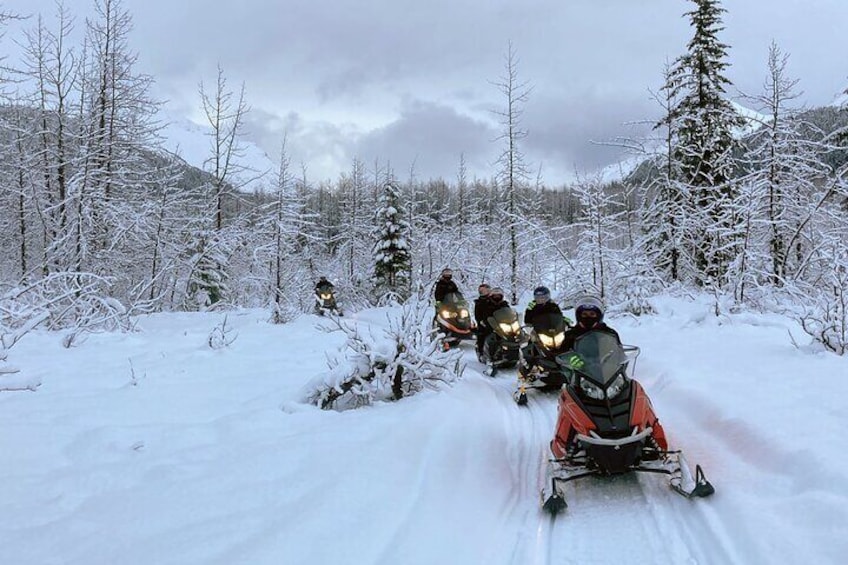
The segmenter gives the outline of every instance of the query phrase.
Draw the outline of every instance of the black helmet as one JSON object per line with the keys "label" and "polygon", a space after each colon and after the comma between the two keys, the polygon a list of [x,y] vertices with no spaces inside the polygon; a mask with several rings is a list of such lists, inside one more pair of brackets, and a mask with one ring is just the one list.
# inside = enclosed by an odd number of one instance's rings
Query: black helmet
{"label": "black helmet", "polygon": [[498,287],[494,287],[489,291],[488,298],[493,301],[498,302],[504,299],[504,292],[502,288]]}
{"label": "black helmet", "polygon": [[325,282],[327,280],[326,277],[327,276],[320,276],[319,278],[319,282]]}
{"label": "black helmet", "polygon": [[442,278],[452,278],[452,271],[450,268],[446,268],[442,270],[441,275]]}
{"label": "black helmet", "polygon": [[534,289],[533,295],[534,299],[537,303],[545,303],[549,301],[551,297],[550,291],[547,287],[543,286],[539,286]]}
{"label": "black helmet", "polygon": [[579,298],[576,302],[575,313],[578,323],[582,323],[584,327],[591,327],[602,322],[604,316],[603,305],[598,297],[587,295]]}
{"label": "black helmet", "polygon": [[490,293],[491,289],[490,285],[486,283],[481,283],[478,288],[478,292],[480,297],[484,297],[488,295]]}

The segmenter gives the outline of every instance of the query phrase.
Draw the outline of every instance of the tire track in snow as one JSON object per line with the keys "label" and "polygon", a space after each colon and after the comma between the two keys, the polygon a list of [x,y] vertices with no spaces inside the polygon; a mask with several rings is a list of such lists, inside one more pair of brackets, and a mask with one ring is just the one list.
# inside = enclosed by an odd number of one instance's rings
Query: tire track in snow
{"label": "tire track in snow", "polygon": [[[556,414],[556,396],[531,392],[528,404],[522,407],[517,405],[512,395],[516,385],[517,375],[515,370],[501,370],[493,377],[488,377],[498,396],[510,439],[509,457],[511,468],[516,470],[512,478],[512,498],[502,511],[505,521],[516,526],[508,563],[542,565],[550,562],[550,534],[553,518],[540,511],[539,493],[544,475],[542,456],[552,433]],[[469,368],[474,367],[475,361],[470,361]]]}

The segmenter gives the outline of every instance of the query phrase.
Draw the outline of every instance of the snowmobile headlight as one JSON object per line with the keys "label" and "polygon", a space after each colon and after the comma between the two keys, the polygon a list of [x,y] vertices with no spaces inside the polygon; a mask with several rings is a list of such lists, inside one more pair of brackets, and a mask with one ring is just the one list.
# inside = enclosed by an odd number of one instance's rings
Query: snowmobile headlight
{"label": "snowmobile headlight", "polygon": [[600,400],[604,399],[604,390],[597,386],[593,383],[584,378],[581,378],[580,383],[580,387],[587,396],[591,398],[596,400]]}
{"label": "snowmobile headlight", "polygon": [[469,313],[467,309],[463,308],[464,309],[460,309],[459,313],[459,317],[462,318],[467,318],[469,315]]}
{"label": "snowmobile headlight", "polygon": [[555,338],[547,335],[541,332],[538,336],[543,346],[549,349],[554,346]]}
{"label": "snowmobile headlight", "polygon": [[440,314],[442,318],[449,319],[456,317],[456,313],[452,311],[445,309],[446,310],[442,310]]}
{"label": "snowmobile headlight", "polygon": [[612,382],[607,388],[607,398],[612,399],[616,397],[621,393],[625,386],[626,382],[623,374],[619,374]]}
{"label": "snowmobile headlight", "polygon": [[518,334],[520,330],[520,325],[518,321],[513,321],[511,324],[511,328],[514,333]]}
{"label": "snowmobile headlight", "polygon": [[553,337],[553,343],[555,348],[559,348],[563,342],[564,340],[564,332],[560,332]]}
{"label": "snowmobile headlight", "polygon": [[500,322],[499,326],[501,330],[504,334],[511,334],[517,331],[517,327],[516,329],[514,325],[507,323]]}
{"label": "snowmobile headlight", "polygon": [[323,300],[327,300],[331,298],[332,296],[332,294],[328,293],[323,293],[322,292],[321,297]]}

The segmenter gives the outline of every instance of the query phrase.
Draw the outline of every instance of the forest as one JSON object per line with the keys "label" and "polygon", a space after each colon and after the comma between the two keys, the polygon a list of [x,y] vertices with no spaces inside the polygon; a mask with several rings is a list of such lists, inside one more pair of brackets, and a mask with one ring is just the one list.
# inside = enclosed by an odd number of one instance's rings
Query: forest
{"label": "forest", "polygon": [[84,332],[130,328],[136,315],[154,312],[262,307],[274,322],[286,322],[311,307],[313,282],[322,274],[335,282],[344,303],[353,308],[397,302],[428,293],[442,268],[453,268],[463,289],[485,281],[505,287],[514,305],[535,285],[545,281],[562,301],[579,292],[594,291],[616,310],[639,315],[650,307],[647,298],[663,290],[701,290],[735,303],[792,314],[815,340],[840,355],[848,349],[848,125],[845,108],[797,108],[800,87],[787,65],[788,55],[773,43],[763,67],[763,92],[740,103],[757,113],[743,117],[729,98],[728,47],[719,40],[723,10],[717,0],[694,0],[688,16],[693,38],[663,72],[664,86],[654,95],[664,117],[653,126],[651,139],[618,139],[638,157],[638,165],[613,179],[591,172],[564,186],[547,186],[523,156],[521,110],[529,94],[511,43],[497,85],[502,95],[500,155],[487,178],[470,177],[459,154],[455,178],[422,179],[383,160],[352,160],[349,171],[334,180],[313,180],[291,163],[285,138],[280,140],[279,168],[264,179],[264,189],[245,191],[240,182],[251,174],[240,162],[240,136],[248,106],[244,86],[233,88],[220,67],[214,84],[201,86],[198,102],[209,125],[209,154],[202,171],[162,148],[158,113],[163,103],[150,97],[152,78],[136,71],[137,54],[128,40],[133,16],[120,0],[95,0],[97,18],[86,20],[83,44],[71,45],[72,15],[60,4],[52,24],[38,18],[21,41],[26,55],[19,61],[6,61],[0,117],[0,330],[4,353],[32,328],[69,329],[66,346]]}

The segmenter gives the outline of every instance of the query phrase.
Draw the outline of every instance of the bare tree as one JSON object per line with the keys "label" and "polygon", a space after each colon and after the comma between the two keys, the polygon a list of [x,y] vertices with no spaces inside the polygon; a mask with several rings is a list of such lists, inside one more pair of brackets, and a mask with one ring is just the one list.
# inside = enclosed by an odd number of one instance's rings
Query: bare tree
{"label": "bare tree", "polygon": [[509,234],[510,266],[510,290],[513,305],[517,303],[518,275],[518,262],[519,244],[518,240],[519,192],[527,183],[528,171],[519,142],[527,136],[527,131],[522,128],[521,121],[524,106],[532,89],[527,82],[520,81],[518,77],[518,58],[510,41],[505,61],[505,73],[495,85],[506,98],[506,108],[496,111],[502,130],[497,140],[504,143],[504,147],[496,163],[499,167],[498,179],[504,190],[506,222]]}
{"label": "bare tree", "polygon": [[215,209],[214,228],[220,231],[223,227],[224,201],[235,176],[248,170],[237,161],[244,154],[239,146],[238,141],[243,132],[245,116],[249,109],[245,100],[245,88],[243,83],[237,95],[227,89],[227,83],[223,69],[219,64],[214,92],[209,93],[201,82],[200,91],[204,112],[211,129],[212,152],[206,162],[213,177],[212,186]]}

